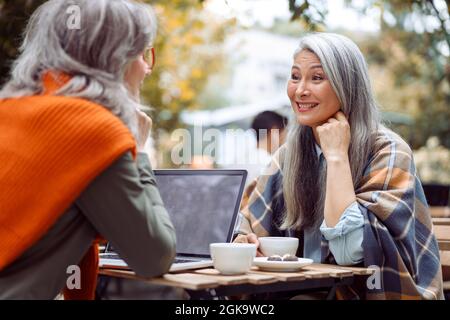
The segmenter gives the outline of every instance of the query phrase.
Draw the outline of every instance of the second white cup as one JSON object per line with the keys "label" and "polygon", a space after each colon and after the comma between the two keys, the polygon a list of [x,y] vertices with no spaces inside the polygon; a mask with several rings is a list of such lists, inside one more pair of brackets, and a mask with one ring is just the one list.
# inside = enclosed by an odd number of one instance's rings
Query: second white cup
{"label": "second white cup", "polygon": [[263,254],[268,257],[274,255],[278,255],[282,256],[286,254],[295,255],[299,244],[299,239],[292,237],[260,237],[258,238],[260,245],[260,249]]}

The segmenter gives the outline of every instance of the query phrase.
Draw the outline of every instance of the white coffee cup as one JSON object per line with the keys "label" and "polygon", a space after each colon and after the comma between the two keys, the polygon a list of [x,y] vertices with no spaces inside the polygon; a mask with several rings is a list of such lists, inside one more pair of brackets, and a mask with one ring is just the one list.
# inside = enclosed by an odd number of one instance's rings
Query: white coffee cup
{"label": "white coffee cup", "polygon": [[295,255],[298,247],[299,242],[298,238],[290,237],[259,237],[258,239],[260,244],[259,248],[263,255],[269,257],[275,255],[282,256],[286,254]]}
{"label": "white coffee cup", "polygon": [[238,243],[210,243],[210,252],[213,260],[214,268],[224,275],[243,274],[249,271],[253,263],[253,261],[256,255],[256,244]]}

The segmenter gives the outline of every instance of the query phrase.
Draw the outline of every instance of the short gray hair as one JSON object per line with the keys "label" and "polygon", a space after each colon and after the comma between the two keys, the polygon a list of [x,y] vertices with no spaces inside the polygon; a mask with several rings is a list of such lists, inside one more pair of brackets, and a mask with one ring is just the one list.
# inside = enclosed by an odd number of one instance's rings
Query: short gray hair
{"label": "short gray hair", "polygon": [[[363,55],[355,43],[345,36],[331,33],[310,33],[301,38],[299,45],[294,54],[294,59],[302,50],[307,50],[317,55],[340,103],[341,109],[349,121],[351,132],[351,140],[349,150],[349,157],[354,187],[357,188],[369,159],[373,144],[373,137],[379,126],[380,120],[378,108],[373,95],[366,62]],[[285,201],[285,215],[281,227],[286,228],[292,227],[303,229],[315,226],[322,221],[323,215],[325,193],[326,171],[320,168],[315,149],[314,136],[310,127],[294,124],[289,136],[283,170],[283,193]]]}
{"label": "short gray hair", "polygon": [[[0,98],[21,97],[43,93],[42,75],[48,71],[62,72],[71,76],[70,81],[54,93],[60,95],[84,98],[102,105],[107,108],[124,122],[136,136],[136,120],[135,109],[142,106],[132,98],[126,87],[124,81],[124,74],[130,62],[137,57],[153,42],[156,32],[156,18],[150,6],[130,0],[48,0],[34,12],[27,25],[19,56],[13,65],[10,80],[0,92]],[[69,28],[68,23],[69,16],[68,9],[74,6],[80,9],[80,28]]]}

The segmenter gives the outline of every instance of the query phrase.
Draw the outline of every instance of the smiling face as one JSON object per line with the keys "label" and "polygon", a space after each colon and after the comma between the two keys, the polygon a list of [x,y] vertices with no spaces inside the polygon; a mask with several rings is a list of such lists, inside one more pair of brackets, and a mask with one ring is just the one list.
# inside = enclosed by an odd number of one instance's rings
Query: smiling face
{"label": "smiling face", "polygon": [[299,124],[305,125],[314,128],[324,123],[336,113],[340,108],[340,104],[338,98],[333,89],[323,69],[319,58],[313,53],[307,50],[303,50],[295,57],[287,87],[287,93]]}

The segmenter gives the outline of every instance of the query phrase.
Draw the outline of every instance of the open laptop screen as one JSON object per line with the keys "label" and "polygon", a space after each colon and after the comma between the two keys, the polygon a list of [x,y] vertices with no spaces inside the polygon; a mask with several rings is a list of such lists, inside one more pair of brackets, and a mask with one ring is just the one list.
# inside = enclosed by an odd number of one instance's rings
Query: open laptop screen
{"label": "open laptop screen", "polygon": [[176,230],[177,242],[177,254],[185,255],[204,256],[209,256],[209,244],[215,242],[230,242],[239,207],[246,176],[246,171],[242,170],[155,170],[155,175],[162,199]]}

